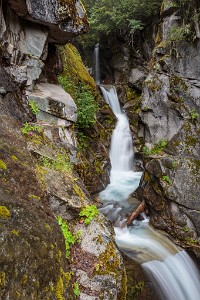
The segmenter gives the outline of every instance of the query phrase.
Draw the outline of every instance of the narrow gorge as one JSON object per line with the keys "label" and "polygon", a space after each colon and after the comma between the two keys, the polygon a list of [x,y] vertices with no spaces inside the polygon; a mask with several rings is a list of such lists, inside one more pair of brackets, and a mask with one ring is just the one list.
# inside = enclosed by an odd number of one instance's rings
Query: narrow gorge
{"label": "narrow gorge", "polygon": [[5,300],[63,300],[67,299],[96,300],[200,300],[200,207],[199,203],[200,187],[200,141],[199,137],[200,91],[200,5],[198,0],[150,0],[103,1],[87,0],[0,0],[0,226],[1,230],[0,249],[0,299]]}

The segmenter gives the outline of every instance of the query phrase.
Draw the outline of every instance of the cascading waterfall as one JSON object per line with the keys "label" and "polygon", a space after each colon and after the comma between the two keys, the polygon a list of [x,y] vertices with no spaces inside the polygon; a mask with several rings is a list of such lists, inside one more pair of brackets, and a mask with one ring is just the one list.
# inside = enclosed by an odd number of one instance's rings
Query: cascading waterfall
{"label": "cascading waterfall", "polygon": [[134,221],[132,227],[128,228],[121,228],[126,220],[126,213],[131,211],[134,207],[133,201],[129,201],[129,195],[133,193],[139,185],[142,174],[141,172],[134,172],[133,168],[134,156],[132,137],[129,126],[129,122],[127,116],[121,109],[115,88],[111,86],[100,86],[105,100],[110,106],[117,119],[117,124],[113,132],[111,143],[110,155],[111,165],[110,182],[104,191],[99,194],[103,204],[101,211],[113,221],[115,227],[116,241],[121,250],[134,259],[140,262],[146,272],[159,295],[162,300],[200,300],[200,275],[197,268],[187,253],[176,246],[167,238],[154,230],[148,224],[148,219],[144,216],[144,221]]}
{"label": "cascading waterfall", "polygon": [[94,52],[95,66],[95,82],[98,86],[100,83],[100,68],[99,53],[99,44],[98,42],[95,46]]}

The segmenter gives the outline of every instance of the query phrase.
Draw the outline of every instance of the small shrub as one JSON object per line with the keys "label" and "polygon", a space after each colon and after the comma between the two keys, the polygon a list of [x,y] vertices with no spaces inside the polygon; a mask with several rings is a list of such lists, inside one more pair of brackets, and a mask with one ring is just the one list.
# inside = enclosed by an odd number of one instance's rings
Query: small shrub
{"label": "small shrub", "polygon": [[76,242],[78,237],[72,234],[72,232],[70,231],[68,226],[64,220],[59,216],[58,215],[57,219],[64,237],[65,241],[66,251],[66,258],[69,258],[70,254],[70,247],[72,244],[73,246],[75,242]]}
{"label": "small shrub", "polygon": [[151,149],[150,150],[147,146],[143,147],[142,152],[144,156],[148,156],[150,155],[157,154],[161,153],[166,146],[167,146],[168,142],[167,140],[161,140],[159,143],[155,144],[153,148]]}
{"label": "small shrub", "polygon": [[80,292],[78,283],[76,281],[73,285],[73,287],[74,295],[78,297],[80,296]]}
{"label": "small shrub", "polygon": [[57,171],[61,171],[69,173],[71,173],[72,169],[69,159],[68,155],[67,154],[63,154],[59,153],[54,159],[49,158],[44,156],[40,158],[40,161],[41,165],[47,168],[52,169]]}
{"label": "small shrub", "polygon": [[82,84],[80,84],[77,90],[77,95],[76,99],[78,111],[77,122],[77,126],[80,128],[88,128],[92,125],[96,123],[96,115],[98,108],[98,106],[96,102],[92,93],[88,87]]}
{"label": "small shrub", "polygon": [[194,121],[198,119],[199,115],[196,110],[197,109],[193,108],[189,111],[190,118],[193,122]]}
{"label": "small shrub", "polygon": [[168,34],[167,37],[166,42],[176,42],[174,43],[180,42],[184,40],[191,34],[190,25],[191,24],[185,24],[187,25],[183,25],[180,27],[175,27],[171,28],[171,29]]}
{"label": "small shrub", "polygon": [[33,131],[36,131],[40,133],[43,132],[43,126],[37,125],[32,125],[26,122],[25,122],[22,128],[21,127],[21,132],[25,135],[26,135]]}
{"label": "small shrub", "polygon": [[97,207],[94,205],[88,205],[82,209],[79,214],[79,216],[80,216],[84,218],[83,220],[86,225],[89,225],[90,223],[98,214],[99,213]]}
{"label": "small shrub", "polygon": [[170,176],[164,175],[162,178],[162,180],[166,182],[170,185],[172,185],[172,180],[168,177]]}
{"label": "small shrub", "polygon": [[79,130],[77,134],[78,142],[78,148],[79,150],[83,150],[87,148],[89,141],[89,140],[88,136],[83,133],[83,132]]}
{"label": "small shrub", "polygon": [[31,110],[33,114],[37,115],[39,113],[39,109],[37,104],[32,100],[30,100],[29,103],[30,110]]}

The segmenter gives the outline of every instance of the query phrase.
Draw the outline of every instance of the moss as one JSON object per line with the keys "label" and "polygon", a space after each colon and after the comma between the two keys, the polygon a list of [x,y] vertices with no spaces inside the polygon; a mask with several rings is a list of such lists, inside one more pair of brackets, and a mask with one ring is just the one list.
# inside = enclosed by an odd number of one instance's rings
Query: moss
{"label": "moss", "polygon": [[52,228],[47,224],[45,224],[45,229],[46,227],[47,231],[52,232]]}
{"label": "moss", "polygon": [[30,199],[37,200],[38,201],[42,199],[40,197],[33,194],[29,194],[28,197]]}
{"label": "moss", "polygon": [[16,291],[16,295],[17,299],[20,299],[21,295],[20,292]]}
{"label": "moss", "polygon": [[197,137],[191,136],[193,135],[188,135],[187,137],[186,135],[185,142],[187,146],[192,146],[194,146],[192,147],[196,146],[197,142],[198,144],[198,140]]}
{"label": "moss", "polygon": [[148,87],[151,92],[154,93],[160,90],[161,90],[161,89],[163,85],[159,80],[158,78],[154,77],[152,78],[148,81],[147,82]]}
{"label": "moss", "polygon": [[143,282],[138,282],[138,283],[131,287],[130,290],[129,295],[134,298],[131,299],[136,299],[136,297],[140,294],[141,294],[145,287],[145,283]]}
{"label": "moss", "polygon": [[18,161],[18,158],[14,155],[12,155],[11,158],[13,161]]}
{"label": "moss", "polygon": [[77,49],[72,44],[68,43],[65,47],[59,47],[59,51],[60,51],[64,68],[63,72],[59,77],[59,79],[64,78],[68,78],[69,82],[67,93],[68,91],[75,100],[76,97],[76,85],[81,82],[89,87],[94,94],[97,95],[96,85],[93,78],[91,77],[83,63],[80,55]]}
{"label": "moss", "polygon": [[80,3],[80,4],[82,8],[85,13],[85,18],[80,18],[77,13],[77,10],[76,1],[72,0],[59,0],[60,6],[58,11],[60,19],[60,21],[62,20],[64,21],[69,18],[72,20],[74,26],[77,26],[75,27],[82,25],[85,27],[85,31],[87,31],[87,29],[89,26],[85,8],[81,0]]}
{"label": "moss", "polygon": [[73,188],[75,193],[79,198],[82,202],[83,201],[85,197],[85,195],[80,187],[76,184],[74,184]]}
{"label": "moss", "polygon": [[127,293],[127,276],[125,270],[126,269],[124,269],[122,277],[122,289],[120,294],[118,298],[120,299],[118,300],[126,300],[127,298],[126,299]]}
{"label": "moss", "polygon": [[25,273],[20,281],[21,285],[26,286],[27,284],[28,277]]}
{"label": "moss", "polygon": [[14,230],[11,231],[12,234],[16,236],[19,236],[19,231],[18,231],[14,229]]}
{"label": "moss", "polygon": [[7,170],[7,166],[6,165],[3,161],[4,160],[0,160],[0,169],[5,170]]}
{"label": "moss", "polygon": [[0,206],[0,217],[5,218],[10,218],[11,217],[11,213],[10,212],[7,208],[6,206]]}
{"label": "moss", "polygon": [[57,281],[56,284],[55,292],[56,298],[58,300],[65,300],[64,293],[64,289],[63,280],[61,276],[60,276]]}
{"label": "moss", "polygon": [[5,272],[0,272],[0,287],[5,287],[7,282],[6,280],[6,276]]}
{"label": "moss", "polygon": [[118,257],[117,256],[115,247],[113,243],[111,242],[109,242],[106,246],[106,248],[104,252],[99,256],[99,263],[100,267],[98,271],[98,274],[106,274],[111,273],[116,275],[114,276],[119,276],[120,268],[120,261]]}
{"label": "moss", "polygon": [[46,185],[45,174],[46,174],[49,172],[43,168],[45,167],[43,167],[38,164],[36,166],[35,172],[36,170],[36,176],[40,184],[44,187],[46,187]]}

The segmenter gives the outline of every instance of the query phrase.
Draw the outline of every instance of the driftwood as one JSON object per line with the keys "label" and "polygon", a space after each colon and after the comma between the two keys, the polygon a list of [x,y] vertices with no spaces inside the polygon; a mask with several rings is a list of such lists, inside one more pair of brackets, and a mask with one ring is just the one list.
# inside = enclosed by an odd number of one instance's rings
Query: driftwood
{"label": "driftwood", "polygon": [[145,206],[145,202],[143,200],[140,205],[138,207],[129,217],[127,221],[127,226],[130,226],[133,221],[140,213],[144,211]]}

